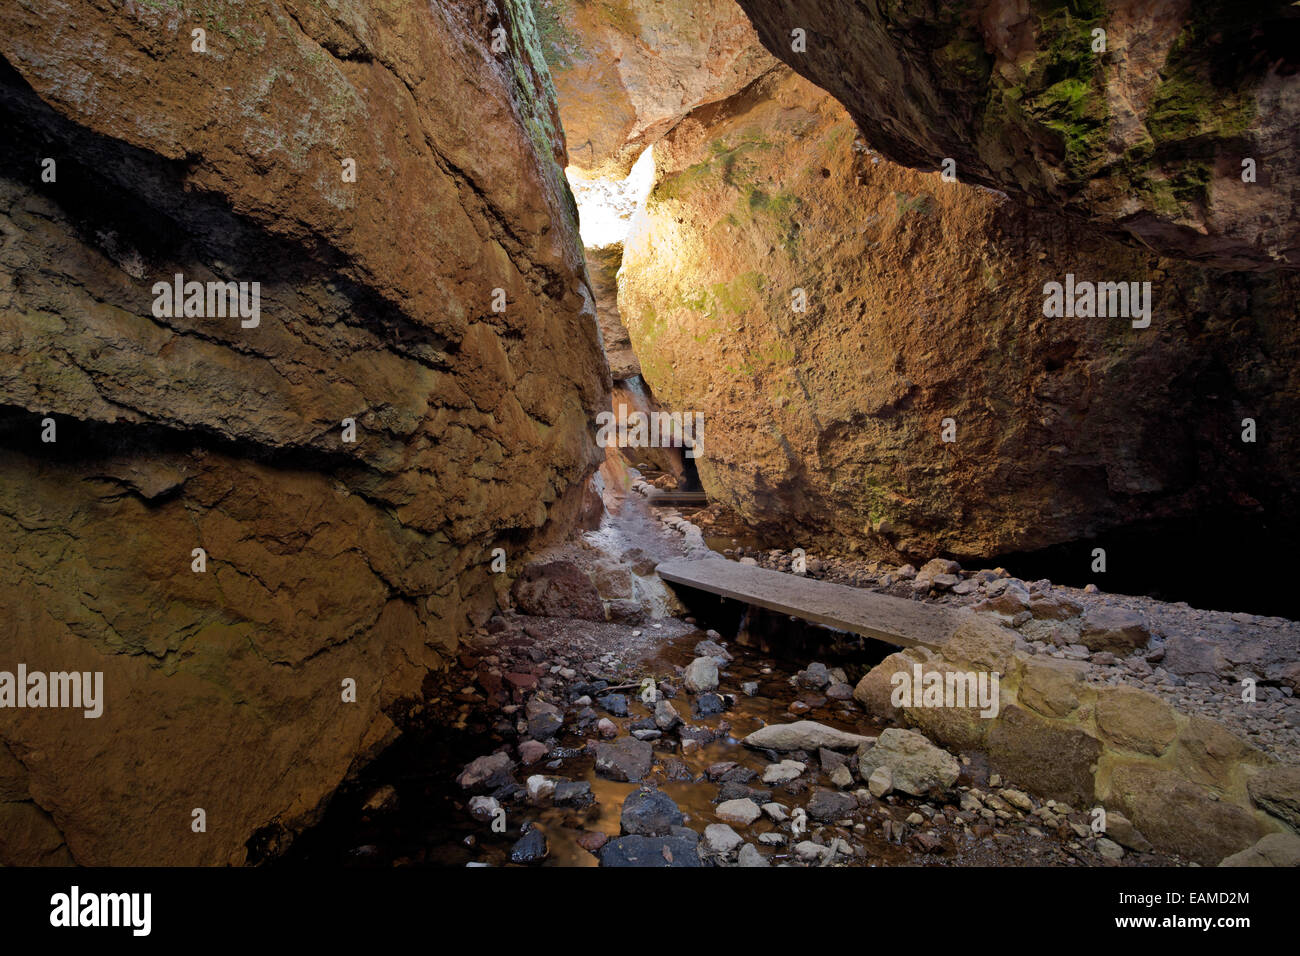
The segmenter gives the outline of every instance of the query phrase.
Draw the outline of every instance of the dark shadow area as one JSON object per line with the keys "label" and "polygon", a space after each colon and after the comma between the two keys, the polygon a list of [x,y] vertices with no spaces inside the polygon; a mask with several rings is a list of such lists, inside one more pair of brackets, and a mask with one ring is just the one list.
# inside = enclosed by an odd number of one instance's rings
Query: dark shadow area
{"label": "dark shadow area", "polygon": [[[1295,571],[1282,555],[1289,553],[1294,531],[1258,515],[1225,515],[1163,520],[1109,531],[1091,539],[1072,542],[1035,551],[1006,554],[984,560],[963,561],[968,567],[1001,566],[1027,582],[1044,577],[1059,585],[1082,587],[1092,582],[1104,592],[1147,596],[1167,602],[1184,602],[1199,609],[1300,618],[1300,597],[1294,585]],[[1106,573],[1092,573],[1093,551],[1099,547],[1105,551]]]}
{"label": "dark shadow area", "polygon": [[810,660],[818,660],[830,666],[842,665],[854,680],[899,648],[884,642],[831,628],[720,596],[704,590],[673,584],[670,588],[703,629],[716,629],[724,642],[736,642],[800,667]]}

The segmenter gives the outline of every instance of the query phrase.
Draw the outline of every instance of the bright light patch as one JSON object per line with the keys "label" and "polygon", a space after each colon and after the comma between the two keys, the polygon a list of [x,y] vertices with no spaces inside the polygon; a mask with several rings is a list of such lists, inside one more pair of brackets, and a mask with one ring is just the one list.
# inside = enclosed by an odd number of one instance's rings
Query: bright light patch
{"label": "bright light patch", "polygon": [[622,242],[629,232],[633,216],[648,196],[654,177],[652,150],[647,148],[640,156],[625,180],[585,179],[581,170],[571,166],[565,170],[579,210],[581,238],[585,247],[597,247]]}

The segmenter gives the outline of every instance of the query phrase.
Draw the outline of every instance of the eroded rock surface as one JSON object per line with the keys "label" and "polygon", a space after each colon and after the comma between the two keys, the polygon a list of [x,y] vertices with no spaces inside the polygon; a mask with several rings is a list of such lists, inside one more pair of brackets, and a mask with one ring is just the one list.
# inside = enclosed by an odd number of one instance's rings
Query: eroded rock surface
{"label": "eroded rock surface", "polygon": [[[471,614],[481,620],[509,579],[487,568],[498,543],[515,559],[544,532],[575,521],[596,455],[589,422],[609,400],[551,91],[525,3],[441,3],[394,11],[361,4],[208,5],[201,13],[169,3],[106,7],[78,1],[7,6],[0,16],[0,107],[6,130],[0,197],[0,426],[0,632],[7,659],[34,669],[104,671],[105,705],[98,720],[67,710],[7,710],[2,737],[4,864],[71,860],[85,865],[242,863],[252,842],[265,853],[313,818],[342,778],[389,741],[429,669],[443,666]],[[154,312],[155,282],[260,281],[260,318]],[[207,53],[191,52],[191,29],[206,29]],[[195,807],[206,811],[206,833],[190,831]],[[503,27],[508,51],[490,52],[495,29]],[[58,441],[41,441],[48,417]]]}
{"label": "eroded rock surface", "polygon": [[[831,538],[883,556],[925,560],[937,554],[990,555],[1040,548],[1139,521],[1218,510],[1295,521],[1297,335],[1294,274],[1223,274],[1158,257],[984,190],[895,166],[875,155],[836,101],[787,71],[767,75],[730,100],[696,110],[655,147],[656,183],[625,247],[618,302],[647,381],[664,408],[706,413],[704,451],[697,464],[709,498],[803,546]],[[1154,303],[1149,328],[1122,317],[1045,318],[1045,285],[1067,278],[1150,283]],[[1255,443],[1242,442],[1243,418],[1271,423]]]}
{"label": "eroded rock surface", "polygon": [[[1118,227],[1167,254],[1233,267],[1300,266],[1300,218],[1296,180],[1300,169],[1300,84],[1296,76],[1295,7],[1282,0],[1243,3],[1143,2],[980,0],[972,4],[913,3],[863,4],[847,0],[740,0],[769,50],[790,66],[840,99],[879,149],[898,163],[937,170],[945,158],[955,159],[957,176]],[[1242,181],[1245,159],[1253,160],[1255,182]]]}
{"label": "eroded rock surface", "polygon": [[569,162],[589,176],[623,178],[646,146],[652,144],[694,107],[730,96],[777,63],[763,48],[750,22],[733,0],[533,0],[544,51],[554,80],[567,139]]}

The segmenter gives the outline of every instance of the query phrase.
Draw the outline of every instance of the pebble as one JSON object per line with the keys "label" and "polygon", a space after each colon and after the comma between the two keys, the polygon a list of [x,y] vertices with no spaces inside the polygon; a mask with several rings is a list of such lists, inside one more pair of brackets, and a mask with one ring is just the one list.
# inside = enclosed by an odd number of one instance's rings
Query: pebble
{"label": "pebble", "polygon": [[705,828],[704,837],[705,844],[713,852],[722,855],[729,854],[744,842],[732,827],[725,824],[710,824]]}
{"label": "pebble", "polygon": [[555,782],[543,775],[533,775],[527,778],[525,787],[530,800],[536,802],[551,796],[555,790]]}
{"label": "pebble", "polygon": [[754,822],[762,813],[759,805],[749,798],[743,798],[725,801],[717,806],[715,813],[718,818],[729,823],[737,823],[748,826]]}
{"label": "pebble", "polygon": [[1021,791],[1013,789],[1001,789],[999,794],[1006,802],[1020,810],[1027,812],[1031,812],[1034,808],[1032,800],[1028,795]]}
{"label": "pebble", "polygon": [[758,850],[753,844],[746,844],[742,846],[738,855],[738,863],[740,867],[770,867],[770,863]]}
{"label": "pebble", "polygon": [[470,799],[468,806],[469,812],[474,819],[483,822],[488,822],[495,818],[501,808],[499,801],[493,797],[484,795],[478,795]]}
{"label": "pebble", "polygon": [[533,828],[523,835],[512,847],[510,855],[511,862],[526,864],[539,862],[547,857],[550,850],[544,833],[539,829]]}
{"label": "pebble", "polygon": [[795,779],[802,775],[806,769],[806,764],[793,760],[784,760],[779,763],[771,764],[763,771],[762,782],[769,785],[780,785]]}

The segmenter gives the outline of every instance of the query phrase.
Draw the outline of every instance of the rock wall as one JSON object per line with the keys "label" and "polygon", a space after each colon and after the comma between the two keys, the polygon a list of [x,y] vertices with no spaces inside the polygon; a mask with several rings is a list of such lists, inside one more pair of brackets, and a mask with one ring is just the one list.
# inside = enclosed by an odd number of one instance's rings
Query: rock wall
{"label": "rock wall", "polygon": [[[0,12],[0,108],[5,128],[0,180],[0,616],[1,670],[103,671],[103,716],[90,720],[74,709],[0,710],[0,863],[219,864],[243,862],[251,841],[266,852],[317,815],[338,781],[386,744],[464,628],[503,597],[506,576],[489,574],[492,547],[503,546],[514,560],[582,515],[586,481],[599,460],[591,429],[609,396],[551,88],[526,2],[407,4],[273,4],[39,0]],[[166,315],[154,283],[260,282],[257,323],[202,303]]]}
{"label": "rock wall", "polygon": [[622,243],[616,243],[599,247],[589,247],[585,250],[596,312],[604,349],[612,378],[617,383],[640,375],[640,367],[617,308],[617,272],[622,262]]}
{"label": "rock wall", "polygon": [[[823,540],[891,557],[990,556],[1084,538],[1126,523],[1206,512],[1269,516],[1279,528],[1295,524],[1297,357],[1295,274],[1227,274],[1161,258],[1048,212],[1031,210],[992,191],[895,166],[877,155],[833,98],[784,69],[765,76],[732,99],[696,110],[655,147],[656,184],[625,245],[618,304],[647,381],[664,408],[705,412],[705,441],[699,469],[708,496],[803,547]],[[1151,282],[1150,327],[1134,328],[1130,318],[1046,318],[1044,287],[1071,275],[1082,281]],[[1241,441],[1245,418],[1256,421],[1257,442]]]}
{"label": "rock wall", "polygon": [[733,0],[532,0],[539,24],[543,50],[553,75],[568,143],[569,162],[590,177],[619,178],[626,176],[640,153],[670,129],[694,107],[728,97],[777,63],[764,49],[744,13]]}
{"label": "rock wall", "polygon": [[[1300,108],[1300,11],[1285,0],[1108,0],[982,0],[959,4],[928,0],[868,4],[854,0],[740,0],[768,49],[801,74],[833,94],[848,108],[874,146],[894,161],[931,171],[951,157],[962,180],[995,187],[1126,231],[1166,254],[1232,267],[1300,266],[1300,138],[1296,131]],[[1254,160],[1254,182],[1243,182],[1244,159]]]}

